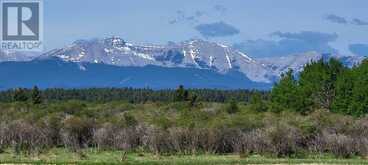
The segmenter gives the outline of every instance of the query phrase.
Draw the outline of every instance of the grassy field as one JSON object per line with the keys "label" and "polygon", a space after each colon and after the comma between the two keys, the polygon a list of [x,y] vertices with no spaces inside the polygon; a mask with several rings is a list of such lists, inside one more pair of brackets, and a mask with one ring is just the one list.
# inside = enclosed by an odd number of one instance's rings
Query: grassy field
{"label": "grassy field", "polygon": [[155,164],[159,165],[164,164],[187,164],[189,165],[194,164],[198,165],[227,164],[368,164],[368,161],[359,158],[351,159],[335,159],[328,156],[317,156],[305,159],[277,159],[267,158],[255,155],[246,158],[242,158],[238,155],[208,155],[186,156],[162,156],[146,153],[126,153],[119,151],[107,151],[85,150],[79,153],[75,153],[62,149],[53,149],[49,151],[38,155],[24,156],[26,155],[16,155],[9,150],[7,150],[0,155],[0,164],[28,163],[37,164],[43,164],[47,163],[56,164],[113,164]]}

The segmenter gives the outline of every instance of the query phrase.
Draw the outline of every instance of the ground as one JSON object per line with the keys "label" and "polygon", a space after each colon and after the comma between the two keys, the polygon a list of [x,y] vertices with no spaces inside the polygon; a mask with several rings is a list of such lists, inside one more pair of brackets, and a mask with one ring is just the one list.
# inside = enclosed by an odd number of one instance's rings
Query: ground
{"label": "ground", "polygon": [[32,155],[28,156],[24,155],[16,155],[10,150],[5,150],[0,156],[0,162],[5,164],[20,163],[27,163],[42,164],[46,163],[59,164],[71,164],[69,163],[85,164],[155,164],[159,165],[164,164],[186,164],[190,165],[194,164],[199,165],[206,165],[219,164],[223,165],[230,164],[303,164],[368,164],[368,161],[360,158],[346,159],[337,159],[327,156],[323,156],[304,159],[287,159],[267,158],[255,155],[244,158],[237,155],[216,155],[206,154],[193,156],[193,155],[160,156],[148,153],[127,153],[120,151],[100,151],[89,149],[78,153],[74,153],[64,149],[51,149],[53,150],[36,155]]}

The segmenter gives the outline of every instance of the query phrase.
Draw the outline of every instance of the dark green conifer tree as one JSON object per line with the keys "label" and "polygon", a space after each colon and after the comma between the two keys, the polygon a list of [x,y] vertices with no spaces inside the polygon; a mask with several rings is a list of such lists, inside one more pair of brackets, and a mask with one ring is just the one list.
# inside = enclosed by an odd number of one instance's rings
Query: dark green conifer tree
{"label": "dark green conifer tree", "polygon": [[290,70],[289,71],[281,76],[281,80],[274,86],[271,92],[271,102],[276,105],[276,106],[284,109],[288,109],[296,111],[300,111],[300,110],[302,106],[301,100],[299,96],[297,86],[297,82],[294,78],[293,72],[294,71]]}
{"label": "dark green conifer tree", "polygon": [[353,69],[353,82],[352,95],[349,108],[348,107],[347,114],[349,114],[355,116],[361,116],[368,113],[368,60],[364,60],[360,66]]}
{"label": "dark green conifer tree", "polygon": [[251,97],[250,106],[253,111],[262,112],[268,111],[267,110],[267,106],[262,98],[261,94],[260,93],[256,93]]}
{"label": "dark green conifer tree", "polygon": [[238,103],[235,99],[231,99],[227,105],[226,106],[226,111],[230,114],[234,114],[238,112],[239,112],[239,108]]}
{"label": "dark green conifer tree", "polygon": [[347,69],[337,60],[332,58],[327,62],[320,60],[307,65],[301,73],[299,83],[299,94],[303,101],[303,107],[304,111],[308,111],[318,109],[322,109],[331,110],[332,103],[335,97],[335,89],[337,78]]}
{"label": "dark green conifer tree", "polygon": [[188,100],[189,95],[188,91],[185,90],[183,85],[180,85],[176,91],[175,90],[175,94],[174,101],[179,101],[177,102],[184,101]]}
{"label": "dark green conifer tree", "polygon": [[38,105],[36,104],[41,104],[42,102],[41,94],[37,86],[34,86],[32,90],[31,96],[32,102],[33,104]]}

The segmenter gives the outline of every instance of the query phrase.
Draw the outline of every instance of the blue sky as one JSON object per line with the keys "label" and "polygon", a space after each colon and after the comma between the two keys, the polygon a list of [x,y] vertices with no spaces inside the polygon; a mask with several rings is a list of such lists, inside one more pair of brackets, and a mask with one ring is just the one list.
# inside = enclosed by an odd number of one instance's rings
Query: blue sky
{"label": "blue sky", "polygon": [[102,38],[114,35],[120,36],[126,40],[139,43],[165,43],[169,41],[181,41],[193,38],[200,38],[232,45],[236,45],[253,56],[259,57],[285,55],[304,51],[313,50],[329,53],[368,55],[368,16],[367,12],[368,1],[364,0],[273,0],[153,0],[44,0],[44,24],[45,46],[47,50],[65,46],[79,39]]}

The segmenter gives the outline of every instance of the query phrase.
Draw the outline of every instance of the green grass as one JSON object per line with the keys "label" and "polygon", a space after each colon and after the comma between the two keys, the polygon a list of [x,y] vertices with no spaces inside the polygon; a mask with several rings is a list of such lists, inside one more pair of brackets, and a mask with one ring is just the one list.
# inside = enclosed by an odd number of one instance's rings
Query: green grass
{"label": "green grass", "polygon": [[238,155],[192,155],[160,156],[148,153],[141,154],[133,153],[126,154],[125,158],[123,158],[124,152],[120,151],[100,151],[88,149],[83,151],[80,154],[71,152],[65,149],[53,149],[49,151],[38,155],[16,155],[7,149],[4,153],[0,154],[0,163],[22,163],[43,164],[47,163],[54,164],[68,164],[72,163],[83,164],[140,164],[144,165],[153,164],[162,165],[169,164],[190,165],[194,164],[198,165],[227,164],[368,164],[368,161],[359,158],[351,159],[335,159],[328,156],[322,156],[304,159],[275,159],[254,155],[247,158],[242,158]]}

